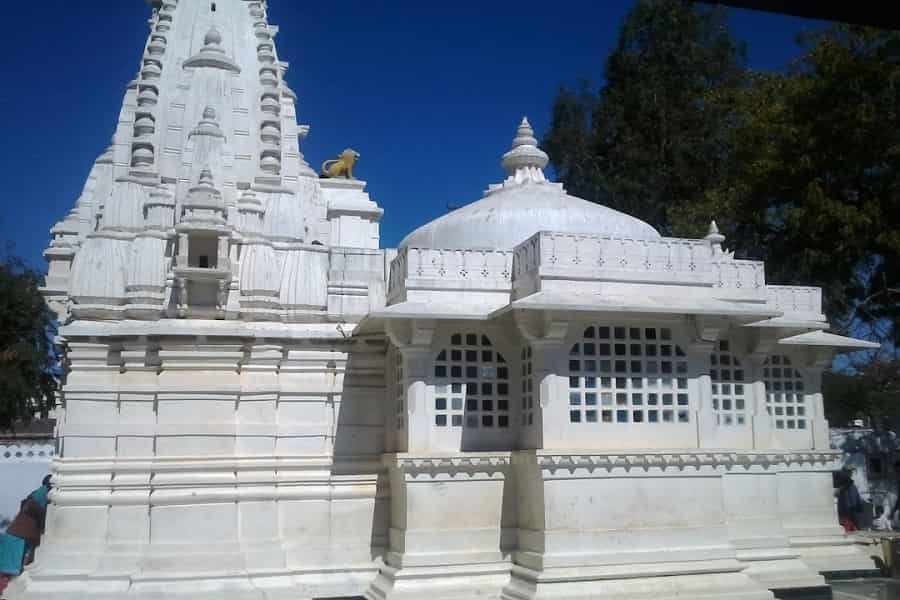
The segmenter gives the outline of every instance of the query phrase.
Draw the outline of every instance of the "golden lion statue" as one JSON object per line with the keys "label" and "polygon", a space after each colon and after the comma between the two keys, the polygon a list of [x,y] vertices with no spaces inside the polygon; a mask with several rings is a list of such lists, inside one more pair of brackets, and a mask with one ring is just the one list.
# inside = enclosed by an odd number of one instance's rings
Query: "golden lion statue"
{"label": "golden lion statue", "polygon": [[322,176],[327,178],[344,177],[348,179],[354,179],[352,170],[355,164],[360,157],[359,153],[349,148],[343,151],[337,159],[329,160],[325,161],[321,167],[321,172]]}

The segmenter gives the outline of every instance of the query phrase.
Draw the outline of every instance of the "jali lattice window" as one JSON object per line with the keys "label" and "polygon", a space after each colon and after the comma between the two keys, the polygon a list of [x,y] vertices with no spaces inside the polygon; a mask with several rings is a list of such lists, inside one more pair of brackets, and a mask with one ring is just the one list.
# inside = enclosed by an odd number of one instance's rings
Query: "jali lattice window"
{"label": "jali lattice window", "polygon": [[688,363],[684,351],[672,341],[672,332],[669,328],[592,326],[585,329],[581,340],[573,345],[569,358],[569,413],[571,423],[686,423],[690,421],[688,386]]}
{"label": "jali lattice window", "polygon": [[745,394],[747,390],[743,366],[738,358],[732,354],[729,340],[720,340],[711,356],[711,366],[710,373],[712,392],[712,401],[719,425],[729,426],[733,425],[740,426],[745,425],[747,421],[747,398]]}
{"label": "jali lattice window", "polygon": [[532,426],[534,423],[534,394],[533,390],[534,384],[533,379],[532,350],[531,346],[526,346],[521,353],[521,422],[522,426]]}
{"label": "jali lattice window", "polygon": [[450,347],[441,351],[435,360],[434,375],[436,380],[434,406],[435,426],[442,427],[448,426],[474,428],[509,428],[509,369],[503,356],[493,348],[491,341],[487,336],[472,333],[464,334],[452,334]]}
{"label": "jali lattice window", "polygon": [[764,364],[763,375],[766,391],[767,410],[772,419],[776,429],[807,429],[807,412],[802,375],[795,369],[787,356],[779,355],[774,355],[767,358]]}

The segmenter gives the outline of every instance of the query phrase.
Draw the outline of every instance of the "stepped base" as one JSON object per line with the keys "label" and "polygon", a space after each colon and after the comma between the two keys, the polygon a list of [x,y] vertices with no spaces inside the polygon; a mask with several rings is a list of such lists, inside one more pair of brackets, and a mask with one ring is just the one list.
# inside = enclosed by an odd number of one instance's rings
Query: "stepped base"
{"label": "stepped base", "polygon": [[758,555],[754,556],[743,556],[739,551],[738,558],[748,567],[743,572],[766,588],[772,590],[797,590],[808,589],[812,590],[823,587],[828,588],[824,577],[810,567],[794,553],[794,556],[765,558]]}
{"label": "stepped base", "polygon": [[364,595],[367,600],[445,600],[496,599],[500,597],[501,588],[509,582],[510,565],[507,561],[499,562],[437,567],[406,567],[399,569],[387,565],[383,567]]}
{"label": "stepped base", "polygon": [[874,556],[880,558],[882,554],[880,547],[873,545],[864,545],[854,542],[851,538],[842,537],[836,539],[831,543],[815,541],[792,540],[792,548],[798,552],[802,560],[815,572],[824,574],[845,573],[856,573],[877,574],[878,572]]}
{"label": "stepped base", "polygon": [[372,568],[358,571],[319,571],[315,572],[239,574],[231,576],[208,577],[200,576],[193,577],[137,576],[126,577],[104,576],[67,577],[59,574],[48,576],[28,571],[14,581],[3,596],[4,600],[162,600],[172,598],[178,600],[308,600],[315,598],[340,598],[359,597],[375,576],[376,569]]}
{"label": "stepped base", "polygon": [[773,594],[742,572],[743,567],[735,560],[726,559],[691,563],[673,563],[643,564],[611,567],[575,567],[555,568],[538,571],[516,565],[513,569],[511,583],[502,591],[501,600],[683,600],[687,598],[694,600],[773,600]]}
{"label": "stepped base", "polygon": [[827,585],[801,588],[777,589],[772,590],[776,598],[780,600],[833,600],[834,596],[831,587]]}

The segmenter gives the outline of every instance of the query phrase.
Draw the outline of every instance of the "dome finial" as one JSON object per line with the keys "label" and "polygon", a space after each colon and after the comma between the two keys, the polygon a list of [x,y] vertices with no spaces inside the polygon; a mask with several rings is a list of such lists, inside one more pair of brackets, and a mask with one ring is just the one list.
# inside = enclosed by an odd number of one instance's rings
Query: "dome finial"
{"label": "dome finial", "polygon": [[527,118],[523,117],[519,125],[510,150],[503,155],[502,165],[509,177],[514,179],[516,183],[540,183],[546,181],[543,171],[549,160],[547,155],[538,146],[538,141],[534,136],[534,132]]}
{"label": "dome finial", "polygon": [[711,220],[707,234],[704,238],[710,245],[714,253],[717,254],[722,252],[721,244],[725,241],[726,237],[720,233],[719,229],[715,220]]}
{"label": "dome finial", "polygon": [[514,148],[525,145],[528,145],[537,147],[538,141],[534,136],[534,132],[526,116],[523,116],[517,130],[516,136],[513,141],[512,147]]}

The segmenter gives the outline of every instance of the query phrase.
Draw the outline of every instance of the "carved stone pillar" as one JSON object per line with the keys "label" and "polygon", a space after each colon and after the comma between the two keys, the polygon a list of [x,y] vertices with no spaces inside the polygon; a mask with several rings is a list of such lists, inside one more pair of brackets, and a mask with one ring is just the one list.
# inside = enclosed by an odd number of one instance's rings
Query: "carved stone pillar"
{"label": "carved stone pillar", "polygon": [[688,356],[690,373],[689,384],[689,393],[693,401],[693,416],[698,428],[698,447],[718,448],[731,446],[725,443],[720,438],[721,429],[718,424],[716,412],[713,405],[712,396],[711,379],[709,369],[710,361],[709,357],[715,346],[715,340],[694,339],[685,350]]}
{"label": "carved stone pillar", "polygon": [[188,234],[184,232],[180,232],[178,235],[178,252],[176,260],[176,267],[188,267],[189,247],[189,238]]}
{"label": "carved stone pillar", "polygon": [[565,446],[569,437],[567,433],[569,426],[567,380],[559,375],[561,360],[565,355],[563,344],[569,329],[569,322],[554,321],[544,314],[516,314],[516,323],[520,333],[530,347],[530,354],[526,354],[526,365],[530,361],[530,376],[525,379],[526,393],[526,423],[522,427],[520,437],[524,443],[520,447],[540,448],[552,446]]}
{"label": "carved stone pillar", "polygon": [[832,348],[809,348],[806,363],[798,368],[803,380],[806,395],[805,399],[806,409],[809,413],[808,417],[811,436],[811,447],[818,450],[826,450],[830,448],[829,429],[829,423],[825,417],[824,402],[822,391],[822,377],[824,370],[830,367],[833,354]]}
{"label": "carved stone pillar", "polygon": [[229,238],[223,235],[218,237],[217,244],[217,263],[216,268],[221,269],[229,269]]}
{"label": "carved stone pillar", "polygon": [[435,328],[435,322],[410,320],[402,323],[393,322],[388,325],[388,334],[392,342],[398,349],[402,361],[403,381],[399,384],[405,386],[405,411],[404,428],[397,431],[398,447],[405,448],[409,452],[427,452],[431,450],[431,438],[432,426],[426,409],[427,395],[427,381],[433,358],[431,346]]}
{"label": "carved stone pillar", "polygon": [[767,409],[767,393],[763,375],[764,365],[766,354],[755,353],[745,357],[748,363],[750,392],[749,404],[750,412],[749,416],[753,429],[753,447],[758,450],[766,450],[781,447],[773,434],[772,421]]}
{"label": "carved stone pillar", "polygon": [[391,507],[390,548],[382,568],[365,595],[370,600],[412,600],[486,597],[495,599],[509,579],[510,565],[501,552],[501,544],[504,498],[508,491],[509,453],[475,452],[435,455],[410,452],[384,456],[391,483]]}

